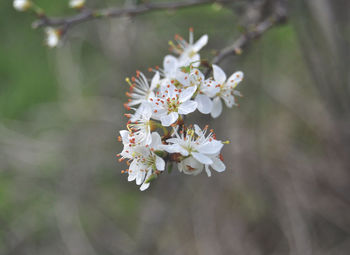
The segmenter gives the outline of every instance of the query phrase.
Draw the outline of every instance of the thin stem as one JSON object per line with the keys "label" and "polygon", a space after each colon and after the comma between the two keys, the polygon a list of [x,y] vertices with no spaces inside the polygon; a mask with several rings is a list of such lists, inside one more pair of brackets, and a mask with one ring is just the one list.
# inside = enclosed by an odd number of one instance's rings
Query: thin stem
{"label": "thin stem", "polygon": [[34,22],[32,26],[35,28],[45,27],[49,26],[53,27],[62,26],[70,27],[77,24],[82,23],[93,20],[103,18],[114,18],[124,16],[134,16],[160,10],[174,10],[208,4],[213,3],[227,3],[235,0],[187,0],[189,1],[172,2],[147,3],[130,7],[120,8],[111,8],[99,10],[91,10],[85,9],[78,14],[72,16],[64,17],[49,17],[41,18]]}

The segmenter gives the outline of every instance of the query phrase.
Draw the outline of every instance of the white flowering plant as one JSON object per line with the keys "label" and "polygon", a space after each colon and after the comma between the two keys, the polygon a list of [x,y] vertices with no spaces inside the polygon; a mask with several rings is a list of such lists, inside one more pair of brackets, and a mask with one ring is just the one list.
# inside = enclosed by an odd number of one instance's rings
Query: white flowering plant
{"label": "white flowering plant", "polygon": [[242,95],[235,89],[243,78],[243,73],[239,71],[234,73],[228,78],[223,70],[218,65],[212,65],[213,77],[206,78],[202,71],[202,63],[199,52],[208,42],[208,36],[204,35],[195,43],[193,39],[193,29],[189,31],[189,42],[185,41],[181,36],[175,35],[176,44],[170,41],[171,50],[178,56],[168,55],[164,57],[162,68],[158,67],[148,69],[154,75],[149,80],[142,72],[137,71],[135,77],[125,79],[129,86],[129,91],[125,93],[129,98],[124,107],[132,113],[125,114],[129,119],[125,130],[121,130],[118,139],[123,145],[123,150],[118,156],[120,162],[125,160],[129,168],[121,172],[128,174],[128,181],[135,181],[142,191],[147,189],[152,181],[158,177],[166,168],[170,169],[174,163],[180,172],[190,175],[197,175],[205,169],[207,175],[211,177],[211,169],[221,173],[226,169],[221,152],[224,144],[229,143],[217,139],[216,135],[212,129],[208,131],[208,125],[202,129],[196,124],[192,125],[185,124],[185,117],[197,110],[203,114],[209,114],[214,118],[218,118],[222,111],[222,100],[228,108],[237,105],[236,98]]}

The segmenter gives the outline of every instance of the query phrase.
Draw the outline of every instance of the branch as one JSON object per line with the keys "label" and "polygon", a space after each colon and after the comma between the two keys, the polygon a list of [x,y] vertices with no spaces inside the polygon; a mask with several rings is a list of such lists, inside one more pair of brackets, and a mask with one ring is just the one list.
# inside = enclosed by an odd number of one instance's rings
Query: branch
{"label": "branch", "polygon": [[[241,54],[242,50],[248,46],[250,42],[258,38],[268,30],[274,26],[281,23],[285,22],[287,17],[285,13],[284,12],[275,14],[267,18],[260,23],[257,24],[254,30],[249,31],[242,35],[231,45],[219,51],[219,53],[212,59],[212,64],[219,64],[222,60],[230,55],[237,55]],[[210,70],[211,69],[207,70],[207,74],[209,74]]]}
{"label": "branch", "polygon": [[175,2],[170,2],[148,3],[143,4],[130,7],[120,8],[111,8],[99,10],[93,10],[85,9],[78,14],[72,16],[64,17],[48,17],[45,15],[41,15],[38,20],[33,23],[33,28],[48,27],[58,27],[62,26],[66,28],[70,27],[77,24],[97,19],[106,18],[114,18],[124,16],[133,16],[161,10],[174,10],[191,7],[213,3],[226,3],[234,1],[232,0],[187,0],[189,1]]}

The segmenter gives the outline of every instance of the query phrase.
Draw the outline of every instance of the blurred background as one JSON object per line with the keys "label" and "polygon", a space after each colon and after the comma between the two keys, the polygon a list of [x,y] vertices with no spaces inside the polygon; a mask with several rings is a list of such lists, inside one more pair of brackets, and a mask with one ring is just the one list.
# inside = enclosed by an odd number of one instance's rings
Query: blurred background
{"label": "blurred background", "polygon": [[[36,17],[13,10],[11,1],[0,2],[0,254],[53,254],[81,255],[138,254],[209,254],[267,255],[274,254],[318,254],[350,255],[350,98],[349,54],[350,28],[349,1],[312,0],[304,1],[257,0],[245,1],[233,0],[224,7],[216,4],[175,11],[161,11],[130,18],[99,20],[78,25],[69,31],[62,47],[50,50],[44,44],[44,32],[30,28]],[[177,33],[187,38],[188,28],[193,26],[196,39],[207,32],[210,41],[201,54],[202,58],[211,60],[216,51],[233,43],[244,29],[254,29],[254,25],[275,12],[276,6],[286,8],[288,19],[284,24],[277,25],[249,44],[239,56],[229,56],[220,64],[228,74],[241,69],[245,74],[245,79],[238,88],[246,96],[239,100],[240,108],[226,109],[216,121],[198,114],[191,118],[192,123],[208,124],[215,129],[218,137],[232,142],[223,149],[227,170],[223,173],[214,173],[209,179],[204,172],[198,176],[187,176],[174,171],[170,174],[166,173],[156,180],[146,192],[140,192],[135,184],[126,182],[127,177],[119,172],[126,167],[114,157],[122,148],[116,137],[127,121],[123,115],[126,89],[125,77],[133,75],[137,69],[146,72],[148,67],[162,64],[162,59],[168,52],[168,42]],[[73,15],[74,11],[67,8],[68,1],[52,1],[38,0],[37,3],[51,16]],[[95,8],[133,4],[133,1],[106,1],[88,0],[88,6]]]}

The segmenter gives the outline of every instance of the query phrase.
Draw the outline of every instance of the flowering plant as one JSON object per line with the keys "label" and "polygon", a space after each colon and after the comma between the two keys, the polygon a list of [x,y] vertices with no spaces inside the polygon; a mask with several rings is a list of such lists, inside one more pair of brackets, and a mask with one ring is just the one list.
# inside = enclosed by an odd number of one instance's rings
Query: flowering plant
{"label": "flowering plant", "polygon": [[[189,31],[189,42],[185,41],[181,36],[175,35],[176,44],[170,41],[171,50],[179,56],[166,55],[163,62],[163,68],[150,68],[149,72],[154,72],[152,79],[148,80],[142,72],[137,71],[135,77],[125,79],[131,89],[125,94],[129,97],[128,102],[124,104],[125,108],[133,113],[125,115],[129,118],[125,130],[120,131],[119,141],[123,143],[124,148],[118,156],[120,161],[126,160],[129,169],[121,171],[128,174],[128,181],[135,181],[142,191],[148,188],[151,181],[158,177],[164,170],[167,164],[171,166],[176,163],[179,171],[191,175],[197,175],[205,169],[207,175],[211,177],[211,169],[220,172],[225,171],[221,150],[225,142],[218,140],[213,130],[208,131],[208,125],[202,129],[197,125],[185,125],[185,116],[197,110],[204,114],[209,114],[215,119],[222,113],[222,100],[229,109],[236,104],[235,97],[242,95],[234,89],[243,79],[243,72],[235,72],[227,79],[226,74],[218,65],[212,65],[213,77],[206,78],[201,71],[201,62],[199,51],[208,43],[208,36],[204,35],[195,43],[193,39],[193,29]],[[157,130],[162,130],[162,137]]]}

